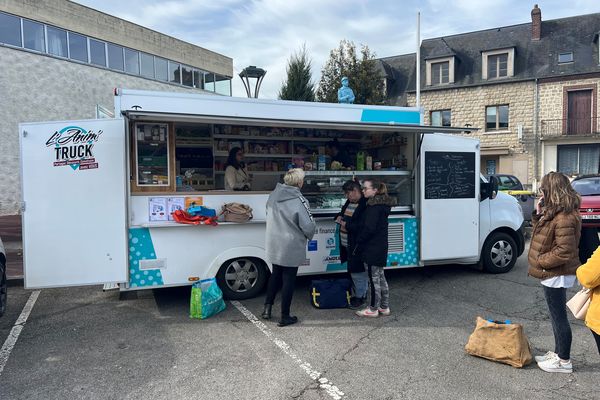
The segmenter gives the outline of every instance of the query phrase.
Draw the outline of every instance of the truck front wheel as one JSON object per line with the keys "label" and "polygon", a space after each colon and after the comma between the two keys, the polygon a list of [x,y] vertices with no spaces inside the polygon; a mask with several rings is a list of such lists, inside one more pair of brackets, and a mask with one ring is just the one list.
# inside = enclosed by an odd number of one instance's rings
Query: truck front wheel
{"label": "truck front wheel", "polygon": [[222,291],[225,298],[233,300],[243,300],[257,296],[265,286],[268,276],[268,269],[262,260],[255,258],[244,257],[230,260],[224,263],[220,268],[217,274],[217,282]]}
{"label": "truck front wheel", "polygon": [[495,232],[487,238],[482,251],[482,261],[483,267],[487,272],[496,274],[501,273],[505,273],[511,270],[516,263],[518,250],[514,239],[508,234],[501,232]]}

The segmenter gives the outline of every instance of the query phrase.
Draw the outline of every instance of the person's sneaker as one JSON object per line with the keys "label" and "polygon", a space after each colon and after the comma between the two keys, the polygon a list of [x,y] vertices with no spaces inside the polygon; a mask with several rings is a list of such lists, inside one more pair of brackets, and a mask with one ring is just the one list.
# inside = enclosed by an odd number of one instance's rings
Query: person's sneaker
{"label": "person's sneaker", "polygon": [[351,297],[349,306],[347,306],[351,309],[357,310],[361,308],[364,305],[365,301],[363,298]]}
{"label": "person's sneaker", "polygon": [[371,310],[370,307],[366,307],[366,308],[362,310],[356,311],[355,315],[362,317],[371,317],[371,318],[380,316],[379,315],[379,311],[377,310]]}
{"label": "person's sneaker", "polygon": [[554,373],[572,373],[573,371],[572,363],[570,360],[565,363],[561,361],[558,357],[554,357],[556,358],[551,358],[545,361],[539,362],[538,363],[539,368],[547,372]]}
{"label": "person's sneaker", "polygon": [[379,308],[378,311],[379,315],[385,316],[389,316],[391,312],[389,308],[389,307],[387,308]]}
{"label": "person's sneaker", "polygon": [[549,351],[544,354],[545,355],[539,356],[535,356],[535,361],[538,363],[557,357],[557,355],[555,352]]}

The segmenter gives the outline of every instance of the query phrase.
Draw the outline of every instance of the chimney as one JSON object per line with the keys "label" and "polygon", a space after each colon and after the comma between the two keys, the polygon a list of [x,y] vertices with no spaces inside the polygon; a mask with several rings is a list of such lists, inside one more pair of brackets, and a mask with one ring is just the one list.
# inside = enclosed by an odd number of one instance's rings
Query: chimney
{"label": "chimney", "polygon": [[531,12],[532,26],[532,40],[540,40],[541,36],[541,27],[542,29],[541,22],[542,24],[541,15],[541,10],[538,6],[538,4],[535,4],[534,7]]}

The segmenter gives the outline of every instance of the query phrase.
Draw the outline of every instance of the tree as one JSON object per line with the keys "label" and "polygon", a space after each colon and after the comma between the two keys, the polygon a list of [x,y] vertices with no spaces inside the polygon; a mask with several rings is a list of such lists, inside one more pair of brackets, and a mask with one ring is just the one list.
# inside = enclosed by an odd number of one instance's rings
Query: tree
{"label": "tree", "polygon": [[301,49],[290,57],[286,70],[287,76],[287,80],[283,83],[278,95],[279,99],[285,100],[308,101],[315,101],[314,84],[311,80],[312,78],[311,65],[311,61],[308,57],[305,45],[303,45]]}
{"label": "tree", "polygon": [[318,101],[323,102],[337,103],[337,91],[341,85],[341,78],[346,75],[349,79],[350,86],[353,90],[355,95],[355,103],[360,104],[381,105],[385,103],[384,85],[383,81],[384,77],[377,68],[375,56],[366,45],[361,45],[360,54],[360,60],[356,52],[356,47],[353,42],[346,40],[342,40],[338,48],[331,50],[329,58],[323,67],[319,84],[316,95]]}

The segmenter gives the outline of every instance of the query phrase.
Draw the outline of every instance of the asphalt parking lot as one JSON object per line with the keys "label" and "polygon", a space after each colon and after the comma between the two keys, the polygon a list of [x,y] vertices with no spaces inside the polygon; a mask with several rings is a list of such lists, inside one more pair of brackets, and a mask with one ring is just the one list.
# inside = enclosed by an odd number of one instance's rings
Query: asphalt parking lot
{"label": "asphalt parking lot", "polygon": [[[361,320],[349,310],[316,310],[309,305],[308,278],[299,279],[292,309],[302,321],[297,325],[283,328],[255,318],[262,311],[262,297],[226,305],[227,309],[215,317],[201,321],[188,318],[189,288],[166,289],[133,293],[122,300],[117,292],[104,292],[98,287],[42,290],[11,352],[0,356],[6,363],[0,375],[0,399],[411,399],[590,399],[597,396],[600,361],[592,336],[582,322],[573,320],[573,374],[547,374],[533,365],[519,369],[466,355],[463,348],[474,327],[476,315],[523,323],[535,356],[553,347],[552,333],[541,288],[538,282],[526,276],[526,259],[522,255],[512,272],[502,275],[488,275],[461,265],[389,272],[392,316]],[[0,341],[4,343],[33,292],[12,286],[9,291],[9,310],[0,320]]]}

